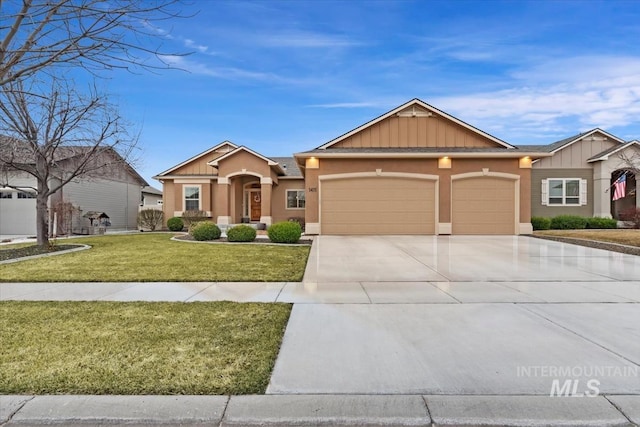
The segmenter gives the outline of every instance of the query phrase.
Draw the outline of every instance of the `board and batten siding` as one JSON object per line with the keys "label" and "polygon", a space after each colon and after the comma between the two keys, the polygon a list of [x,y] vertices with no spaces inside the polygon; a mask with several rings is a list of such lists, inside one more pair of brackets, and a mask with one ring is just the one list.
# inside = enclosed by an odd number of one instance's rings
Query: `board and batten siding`
{"label": "board and batten siding", "polygon": [[[532,169],[531,198],[532,202],[531,211],[531,216],[544,217],[552,217],[560,215],[577,215],[587,217],[593,216],[594,207],[593,202],[593,169]],[[579,206],[548,206],[542,205],[542,179],[552,179],[554,178],[572,178],[585,179],[587,182],[587,204]]]}
{"label": "board and batten siding", "polygon": [[396,148],[429,147],[496,147],[496,143],[485,138],[472,131],[439,116],[434,115],[429,117],[401,117],[393,116],[370,126],[336,144],[333,148]]}
{"label": "board and batten siding", "polygon": [[137,228],[137,218],[138,208],[141,201],[141,186],[136,183],[117,182],[97,179],[89,181],[71,182],[63,188],[63,199],[82,209],[83,216],[88,211],[94,211],[105,212],[110,218],[111,225],[107,230],[131,230]]}
{"label": "board and batten siding", "polygon": [[587,159],[608,149],[619,144],[618,142],[608,139],[597,133],[586,137],[555,153],[552,157],[542,158],[536,161],[533,165],[533,169],[557,169],[568,168],[572,169],[579,168],[587,169],[592,167],[591,163],[587,163]]}

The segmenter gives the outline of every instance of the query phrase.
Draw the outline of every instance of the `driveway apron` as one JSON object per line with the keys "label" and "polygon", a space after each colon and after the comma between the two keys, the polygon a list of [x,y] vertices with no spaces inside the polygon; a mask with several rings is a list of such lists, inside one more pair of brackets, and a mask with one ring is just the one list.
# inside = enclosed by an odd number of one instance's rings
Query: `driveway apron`
{"label": "driveway apron", "polygon": [[[278,299],[296,301],[267,392],[271,394],[329,393],[364,394],[547,395],[570,380],[573,393],[640,394],[640,257],[526,237],[498,236],[367,236],[359,237],[321,236],[315,240],[302,284],[287,284]],[[341,293],[342,286],[350,291]]]}

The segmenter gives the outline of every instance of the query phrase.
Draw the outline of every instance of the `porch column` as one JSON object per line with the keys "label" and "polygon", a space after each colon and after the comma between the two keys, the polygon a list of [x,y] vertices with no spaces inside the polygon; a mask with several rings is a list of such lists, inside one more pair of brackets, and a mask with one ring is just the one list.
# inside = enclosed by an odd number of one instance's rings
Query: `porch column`
{"label": "porch column", "polygon": [[597,162],[594,168],[593,199],[593,216],[596,217],[612,218],[610,201],[611,199],[611,189],[609,189],[610,185],[611,173],[608,168],[606,168],[604,162]]}
{"label": "porch column", "polygon": [[262,177],[260,182],[261,184],[261,213],[260,222],[265,224],[269,227],[272,223],[271,208],[271,202],[272,188],[273,182],[271,178],[266,178]]}
{"label": "porch column", "polygon": [[215,208],[218,215],[216,221],[217,224],[231,224],[231,219],[229,211],[229,200],[230,182],[228,178],[224,177],[220,177],[218,180],[218,187],[216,192],[215,203]]}

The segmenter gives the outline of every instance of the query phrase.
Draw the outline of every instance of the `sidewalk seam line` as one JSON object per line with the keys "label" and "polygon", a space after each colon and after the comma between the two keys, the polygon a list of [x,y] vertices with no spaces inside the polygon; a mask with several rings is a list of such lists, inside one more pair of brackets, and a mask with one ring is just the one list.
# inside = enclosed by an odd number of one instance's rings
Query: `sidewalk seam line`
{"label": "sidewalk seam line", "polygon": [[429,408],[427,400],[425,395],[421,395],[421,397],[425,405],[425,406],[430,423],[431,426],[435,425],[435,421],[434,421]]}
{"label": "sidewalk seam line", "polygon": [[15,411],[10,414],[6,421],[2,423],[2,425],[6,425],[6,424],[10,423],[13,418],[18,412],[22,410],[25,405],[37,397],[36,395],[32,396],[20,405]]}
{"label": "sidewalk seam line", "polygon": [[216,284],[220,283],[218,282],[212,282],[210,285],[205,287],[199,291],[192,295],[187,298],[183,301],[181,302],[187,302],[198,295]]}
{"label": "sidewalk seam line", "polygon": [[611,401],[607,395],[603,394],[602,396],[622,415],[629,421],[630,425],[635,425],[635,423],[631,420],[629,416],[628,417],[621,408],[616,404],[612,401]]}
{"label": "sidewalk seam line", "polygon": [[526,307],[526,304],[514,304],[514,306],[518,306],[531,313],[562,329],[563,329],[581,338],[586,341],[591,343],[605,350],[606,351],[619,357],[635,366],[640,366],[640,364],[616,352],[593,340],[589,338],[584,336],[577,332],[546,317],[542,314],[538,313],[537,312]]}
{"label": "sidewalk seam line", "polygon": [[291,283],[289,282],[282,282],[282,285],[280,289],[273,302],[276,303],[277,303],[279,299],[282,292],[288,283]]}
{"label": "sidewalk seam line", "polygon": [[374,304],[371,298],[366,290],[365,286],[364,288],[363,282],[358,282],[358,283],[361,287],[366,296],[369,301],[369,304]]}
{"label": "sidewalk seam line", "polygon": [[218,424],[219,427],[223,425],[224,419],[225,416],[232,396],[230,395],[228,395],[225,404],[225,406],[221,415],[220,421]]}

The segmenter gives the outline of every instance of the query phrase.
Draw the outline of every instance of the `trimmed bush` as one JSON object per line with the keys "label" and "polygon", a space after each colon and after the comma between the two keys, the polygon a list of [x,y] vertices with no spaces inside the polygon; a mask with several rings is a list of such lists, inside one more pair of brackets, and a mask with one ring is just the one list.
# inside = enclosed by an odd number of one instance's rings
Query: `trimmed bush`
{"label": "trimmed bush", "polygon": [[251,242],[255,240],[257,234],[256,230],[252,227],[247,225],[237,225],[227,230],[227,240],[230,242]]}
{"label": "trimmed bush", "polygon": [[532,216],[531,221],[533,228],[533,230],[549,230],[551,227],[551,220],[550,218],[542,217],[533,217]]}
{"label": "trimmed bush", "polygon": [[167,222],[167,227],[168,227],[170,231],[180,231],[184,228],[184,224],[183,220],[179,217],[171,217]]}
{"label": "trimmed bush", "polygon": [[297,243],[301,236],[302,232],[300,224],[296,222],[291,221],[284,221],[272,225],[267,229],[267,233],[270,240],[275,243]]}
{"label": "trimmed bush", "polygon": [[587,219],[583,217],[571,215],[562,215],[551,218],[551,229],[557,229],[561,230],[566,229],[585,229],[587,224]]}
{"label": "trimmed bush", "polygon": [[182,212],[182,218],[184,222],[188,227],[192,224],[197,222],[206,221],[208,218],[206,211],[194,210],[188,210]]}
{"label": "trimmed bush", "polygon": [[595,217],[587,219],[587,229],[617,229],[617,220],[609,218],[604,218]]}
{"label": "trimmed bush", "polygon": [[204,221],[198,223],[191,227],[190,233],[196,241],[208,241],[212,240],[219,239],[221,235],[221,230],[217,225],[212,222]]}
{"label": "trimmed bush", "polygon": [[288,221],[292,222],[296,222],[301,225],[301,229],[304,233],[305,227],[305,218],[303,217],[291,217],[287,219],[289,220]]}

